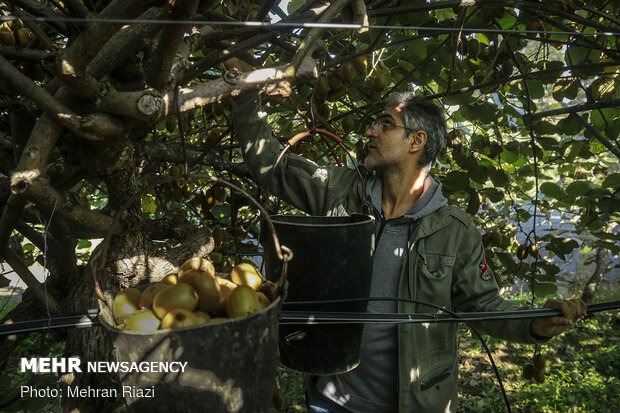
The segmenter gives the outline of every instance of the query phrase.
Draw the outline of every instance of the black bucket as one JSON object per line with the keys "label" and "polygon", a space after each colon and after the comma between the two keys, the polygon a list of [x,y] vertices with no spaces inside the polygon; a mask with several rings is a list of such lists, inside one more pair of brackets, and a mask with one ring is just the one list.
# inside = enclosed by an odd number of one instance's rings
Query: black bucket
{"label": "black bucket", "polygon": [[[231,413],[266,413],[272,411],[272,398],[277,372],[278,320],[280,301],[278,297],[269,307],[242,317],[190,327],[150,332],[127,331],[116,328],[112,315],[106,305],[102,305],[99,318],[106,330],[113,347],[113,356],[116,362],[188,362],[183,373],[119,373],[123,388],[137,390],[131,394],[123,394],[130,411],[154,413],[226,412]],[[147,389],[155,389],[147,394]]]}
{"label": "black bucket", "polygon": [[[372,262],[372,253],[374,241],[374,218],[366,215],[356,214],[345,217],[291,216],[270,216],[281,243],[290,248],[295,254],[288,264],[287,275],[288,284],[286,301],[308,301],[368,298],[371,284]],[[359,364],[359,354],[363,324],[339,324],[335,325],[279,325],[279,350],[281,363],[296,370],[317,375],[339,374],[351,370]],[[346,303],[305,305],[288,305],[286,309],[310,312],[321,311],[365,312],[367,307],[367,301]],[[279,280],[282,265],[270,242],[263,242],[267,279]]]}

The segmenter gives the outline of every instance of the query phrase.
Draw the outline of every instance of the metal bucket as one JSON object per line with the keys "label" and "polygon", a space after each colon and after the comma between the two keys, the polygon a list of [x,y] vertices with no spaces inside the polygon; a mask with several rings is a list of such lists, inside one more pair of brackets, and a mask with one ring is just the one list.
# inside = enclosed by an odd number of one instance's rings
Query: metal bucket
{"label": "metal bucket", "polygon": [[[371,284],[372,262],[375,223],[372,216],[356,214],[346,217],[288,216],[270,216],[281,242],[296,252],[288,265],[287,274],[288,288],[285,302],[304,301],[335,300],[358,298],[368,298]],[[281,363],[296,370],[317,375],[339,374],[350,370],[359,365],[359,354],[363,324],[339,324],[335,325],[279,325],[279,350]],[[316,311],[342,311],[365,312],[367,307],[366,301],[348,303],[291,305],[287,309],[309,312]],[[264,241],[264,254],[267,278],[273,280],[279,279],[282,263],[277,257],[272,244]]]}
{"label": "metal bucket", "polygon": [[[278,358],[277,354],[278,336],[277,328],[280,302],[279,296],[269,307],[242,317],[190,327],[150,332],[127,331],[116,328],[112,315],[107,306],[101,304],[100,321],[105,328],[113,347],[113,356],[116,362],[187,362],[184,372],[152,373],[118,373],[124,390],[144,390],[124,393],[125,400],[131,411],[155,413],[209,412],[248,413],[271,412],[273,390],[277,374]],[[152,393],[145,390],[153,389]],[[144,397],[148,394],[154,397]]]}

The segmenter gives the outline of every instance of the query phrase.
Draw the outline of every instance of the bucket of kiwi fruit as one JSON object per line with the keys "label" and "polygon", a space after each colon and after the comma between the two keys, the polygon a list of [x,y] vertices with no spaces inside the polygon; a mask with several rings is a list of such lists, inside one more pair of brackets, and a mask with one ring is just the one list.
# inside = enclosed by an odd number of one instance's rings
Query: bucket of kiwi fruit
{"label": "bucket of kiwi fruit", "polygon": [[[280,305],[280,282],[265,281],[257,268],[250,262],[239,263],[228,273],[216,273],[212,261],[202,257],[195,257],[186,261],[174,272],[151,284],[122,289],[107,300],[100,296],[99,320],[104,327],[110,343],[114,361],[127,367],[118,371],[123,396],[130,412],[271,412],[278,364],[278,324]],[[275,236],[274,241],[283,259],[292,257],[292,252],[280,244]]]}

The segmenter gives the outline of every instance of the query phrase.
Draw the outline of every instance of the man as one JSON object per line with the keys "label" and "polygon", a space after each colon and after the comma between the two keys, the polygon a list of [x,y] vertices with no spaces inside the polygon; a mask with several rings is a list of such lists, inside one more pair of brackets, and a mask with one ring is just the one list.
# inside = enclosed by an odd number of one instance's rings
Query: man
{"label": "man", "polygon": [[[516,306],[500,297],[493,277],[485,262],[481,235],[464,211],[448,204],[441,191],[441,184],[428,174],[437,156],[445,147],[446,126],[441,109],[425,99],[407,94],[396,94],[387,99],[383,113],[366,130],[365,135],[369,140],[362,180],[353,169],[344,167],[323,167],[294,154],[284,156],[271,177],[270,192],[311,215],[343,215],[358,212],[372,213],[376,219],[376,242],[370,296],[386,296],[426,301],[457,311],[495,311],[514,310]],[[363,332],[359,366],[344,374],[316,378],[309,385],[307,397],[310,412],[455,412],[457,405],[457,323],[432,323],[428,324],[366,324]],[[256,181],[266,187],[281,148],[278,141],[273,138],[257,93],[236,98],[233,107],[234,130],[243,152],[245,161]],[[479,322],[476,327],[498,338],[529,343],[542,342],[560,333],[571,323],[585,314],[586,306],[581,300],[549,300],[544,307],[560,309],[564,316],[507,322]],[[434,312],[432,308],[405,302],[369,302],[368,312]]]}

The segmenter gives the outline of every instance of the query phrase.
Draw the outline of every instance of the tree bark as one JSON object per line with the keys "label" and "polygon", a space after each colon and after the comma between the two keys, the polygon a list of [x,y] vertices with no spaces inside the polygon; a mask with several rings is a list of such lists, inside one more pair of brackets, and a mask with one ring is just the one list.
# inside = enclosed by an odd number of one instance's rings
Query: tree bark
{"label": "tree bark", "polygon": [[595,269],[589,280],[588,280],[586,284],[581,298],[588,304],[592,302],[594,296],[605,274],[607,267],[606,263],[609,252],[610,251],[602,247],[598,247],[596,251]]}

